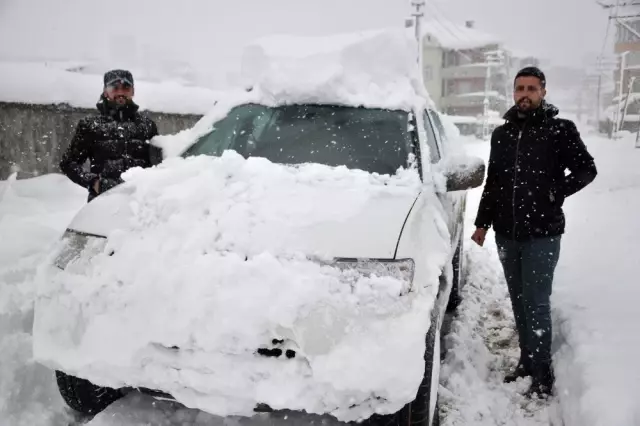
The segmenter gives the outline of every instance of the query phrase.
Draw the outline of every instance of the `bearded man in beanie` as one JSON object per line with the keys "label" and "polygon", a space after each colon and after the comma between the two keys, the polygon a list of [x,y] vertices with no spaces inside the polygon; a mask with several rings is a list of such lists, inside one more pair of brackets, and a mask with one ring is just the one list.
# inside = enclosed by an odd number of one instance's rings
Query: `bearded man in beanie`
{"label": "bearded man in beanie", "polygon": [[[62,172],[74,182],[88,190],[88,201],[123,182],[121,174],[130,168],[137,167],[146,168],[158,163],[161,158],[160,150],[147,142],[158,134],[156,124],[149,118],[140,114],[137,105],[133,102],[134,90],[134,82],[132,74],[125,70],[112,70],[105,73],[103,91],[97,104],[98,114],[81,119],[78,124],[74,135],[67,150],[64,154],[60,166]],[[84,163],[89,160],[89,171],[84,170]]]}
{"label": "bearded man in beanie", "polygon": [[545,101],[546,89],[545,75],[537,67],[527,67],[517,73],[514,83],[514,106],[504,114],[505,123],[494,130],[491,139],[491,148],[486,180],[475,223],[476,229],[471,239],[482,247],[489,227],[493,226],[499,257],[505,274],[518,332],[521,355],[516,369],[505,377],[505,382],[512,382],[521,377],[531,376],[532,384],[527,395],[551,396],[554,382],[551,354],[552,333],[550,307],[550,299],[555,268],[559,259],[561,238],[565,230],[565,218],[562,207],[566,198],[581,190],[595,179],[597,172],[593,157],[589,153],[574,123],[569,120],[558,118],[558,109]]}

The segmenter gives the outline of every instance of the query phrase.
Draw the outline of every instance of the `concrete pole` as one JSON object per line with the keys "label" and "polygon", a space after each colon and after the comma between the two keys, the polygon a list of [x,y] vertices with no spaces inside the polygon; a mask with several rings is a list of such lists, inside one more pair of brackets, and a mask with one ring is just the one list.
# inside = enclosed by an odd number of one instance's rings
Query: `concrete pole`
{"label": "concrete pole", "polygon": [[482,134],[483,140],[488,140],[489,132],[489,92],[491,87],[490,83],[491,75],[491,63],[487,61],[486,67],[485,88],[485,94],[483,102],[483,129]]}
{"label": "concrete pole", "polygon": [[422,66],[422,58],[423,54],[422,49],[422,19],[424,15],[423,9],[425,8],[425,0],[412,0],[411,5],[416,9],[412,14],[415,20],[414,28],[415,30],[415,37],[417,42],[418,50],[417,57],[417,61],[420,67],[421,74],[424,72]]}
{"label": "concrete pole", "polygon": [[619,132],[620,126],[620,119],[622,103],[623,89],[624,73],[626,66],[626,56],[631,52],[626,51],[621,54],[619,83],[618,104],[616,110],[614,128],[614,135]]}

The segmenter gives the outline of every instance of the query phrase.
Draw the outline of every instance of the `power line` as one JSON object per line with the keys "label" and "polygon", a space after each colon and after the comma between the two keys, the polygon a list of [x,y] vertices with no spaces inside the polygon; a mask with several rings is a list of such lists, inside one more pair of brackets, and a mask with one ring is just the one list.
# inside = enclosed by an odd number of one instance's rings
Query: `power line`
{"label": "power line", "polygon": [[633,15],[625,15],[611,16],[610,15],[609,20],[619,19],[634,18],[640,17],[640,14],[635,14]]}
{"label": "power line", "polygon": [[606,4],[599,1],[596,1],[596,3],[605,9],[611,9],[621,7],[633,6],[637,6],[640,5],[640,1],[636,1],[621,3],[620,4],[619,0],[614,4]]}
{"label": "power line", "polygon": [[430,9],[433,19],[431,20],[432,24],[434,23],[441,27],[439,29],[443,30],[459,41],[461,40],[459,36],[453,31],[451,29],[449,26],[445,25],[445,23],[448,20],[445,18],[443,23],[442,17],[434,8],[432,1],[426,1],[426,6]]}
{"label": "power line", "polygon": [[[463,40],[455,33],[460,30],[456,25],[455,26],[449,18],[444,14],[436,3],[430,0],[428,2],[428,3],[435,15],[439,15],[444,21],[443,26],[445,26],[450,33],[458,40]],[[455,31],[451,30],[452,27],[448,26],[452,24]],[[436,18],[440,23],[440,21],[436,16]],[[448,23],[449,25],[444,25]]]}

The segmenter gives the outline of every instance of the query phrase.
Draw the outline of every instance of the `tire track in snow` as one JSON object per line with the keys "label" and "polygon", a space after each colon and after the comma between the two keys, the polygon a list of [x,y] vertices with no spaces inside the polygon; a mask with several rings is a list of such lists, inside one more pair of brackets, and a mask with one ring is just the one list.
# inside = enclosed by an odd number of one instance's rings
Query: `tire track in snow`
{"label": "tire track in snow", "polygon": [[471,425],[480,426],[498,425],[521,426],[535,426],[539,425],[562,426],[557,400],[544,401],[528,399],[522,395],[531,383],[529,377],[510,384],[503,383],[503,376],[515,366],[519,357],[518,339],[507,289],[493,239],[493,233],[490,233],[483,249],[470,243],[465,253],[467,269],[466,284],[463,290],[463,299],[445,342],[447,352],[442,366],[440,392],[441,422],[443,426]]}

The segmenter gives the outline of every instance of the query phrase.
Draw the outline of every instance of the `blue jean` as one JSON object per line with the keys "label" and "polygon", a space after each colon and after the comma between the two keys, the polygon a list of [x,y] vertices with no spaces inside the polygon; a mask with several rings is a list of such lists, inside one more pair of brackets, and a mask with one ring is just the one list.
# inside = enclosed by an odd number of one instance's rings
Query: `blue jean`
{"label": "blue jean", "polygon": [[534,375],[545,374],[551,366],[551,353],[552,327],[550,307],[550,299],[555,268],[559,259],[561,240],[561,236],[538,238],[527,241],[515,241],[500,235],[496,235],[496,240],[499,256],[505,275],[515,318],[521,352],[521,362],[527,371]]}

